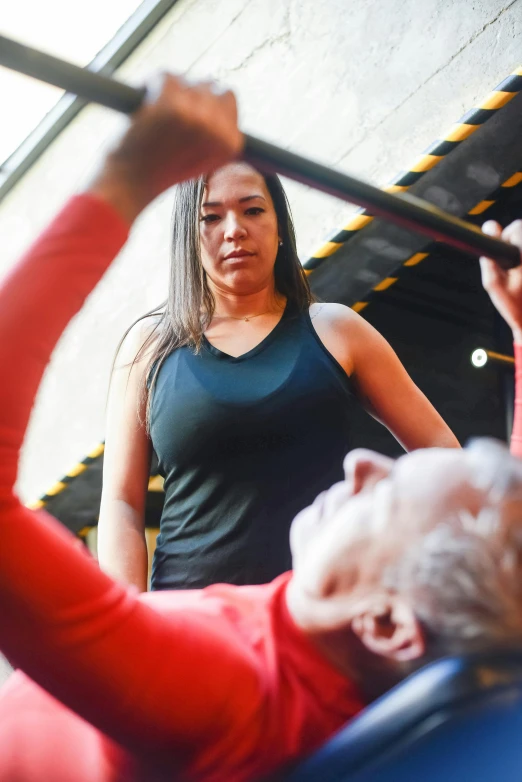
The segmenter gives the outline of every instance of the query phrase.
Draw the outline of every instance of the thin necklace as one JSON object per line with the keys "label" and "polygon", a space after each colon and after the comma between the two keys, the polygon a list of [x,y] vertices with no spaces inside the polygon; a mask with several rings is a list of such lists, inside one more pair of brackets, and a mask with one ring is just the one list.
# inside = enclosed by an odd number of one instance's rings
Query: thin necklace
{"label": "thin necklace", "polygon": [[[248,322],[253,319],[269,313],[273,312],[273,310],[268,310],[268,311],[245,317],[240,317],[228,315],[220,315],[215,313],[215,317],[222,318],[233,319]],[[278,311],[284,308],[278,308],[277,312]]]}

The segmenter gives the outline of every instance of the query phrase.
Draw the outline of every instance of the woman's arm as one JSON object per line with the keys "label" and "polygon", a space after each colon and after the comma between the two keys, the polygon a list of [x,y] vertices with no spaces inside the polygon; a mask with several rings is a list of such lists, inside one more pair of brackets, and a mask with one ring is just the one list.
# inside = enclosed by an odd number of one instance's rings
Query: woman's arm
{"label": "woman's arm", "polygon": [[141,392],[148,355],[136,358],[150,330],[141,321],[134,326],[126,337],[118,353],[111,379],[107,411],[102,493],[98,532],[98,561],[104,571],[121,582],[136,586],[139,591],[146,591],[148,562],[145,534],[145,507],[150,466],[151,446],[144,422],[146,405]]}
{"label": "woman's arm", "polygon": [[459,447],[459,443],[447,425],[428,400],[412,380],[388,342],[366,321],[351,309],[339,304],[322,305],[313,321],[319,336],[327,348],[350,376],[361,401],[370,414],[386,426],[407,451],[425,447]]}

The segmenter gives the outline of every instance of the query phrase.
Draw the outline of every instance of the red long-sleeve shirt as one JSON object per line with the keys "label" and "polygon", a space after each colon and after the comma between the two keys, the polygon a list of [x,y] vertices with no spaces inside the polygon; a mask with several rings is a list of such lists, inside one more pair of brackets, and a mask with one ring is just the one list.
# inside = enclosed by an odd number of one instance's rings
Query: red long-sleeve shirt
{"label": "red long-sleeve shirt", "polygon": [[122,780],[184,777],[236,781],[255,778],[314,749],[363,706],[355,687],[321,657],[288,615],[284,594],[289,574],[263,587],[214,586],[202,591],[139,595],[117,584],[99,570],[95,562],[74,545],[72,536],[45,512],[33,512],[22,506],[13,492],[19,452],[37,387],[57,339],[127,239],[128,227],[110,206],[87,195],[74,198],[6,279],[0,290],[0,365],[5,373],[0,388],[0,649],[26,674],[16,673],[0,695],[0,780],[74,782]]}

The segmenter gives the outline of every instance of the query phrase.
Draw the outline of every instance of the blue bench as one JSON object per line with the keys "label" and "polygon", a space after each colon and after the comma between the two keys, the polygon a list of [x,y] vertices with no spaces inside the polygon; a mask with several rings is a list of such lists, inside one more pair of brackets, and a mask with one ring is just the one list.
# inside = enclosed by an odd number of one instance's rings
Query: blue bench
{"label": "blue bench", "polygon": [[278,778],[283,782],[415,782],[522,782],[522,650],[443,659],[429,665],[410,677],[368,707],[318,751],[290,772]]}

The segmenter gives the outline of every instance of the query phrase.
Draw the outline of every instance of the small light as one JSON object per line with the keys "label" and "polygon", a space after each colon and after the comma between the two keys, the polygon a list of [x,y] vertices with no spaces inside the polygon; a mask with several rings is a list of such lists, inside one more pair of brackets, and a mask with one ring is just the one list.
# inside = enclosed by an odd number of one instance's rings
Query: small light
{"label": "small light", "polygon": [[471,358],[471,362],[475,367],[480,368],[484,367],[488,360],[488,356],[486,350],[480,348],[472,352]]}

